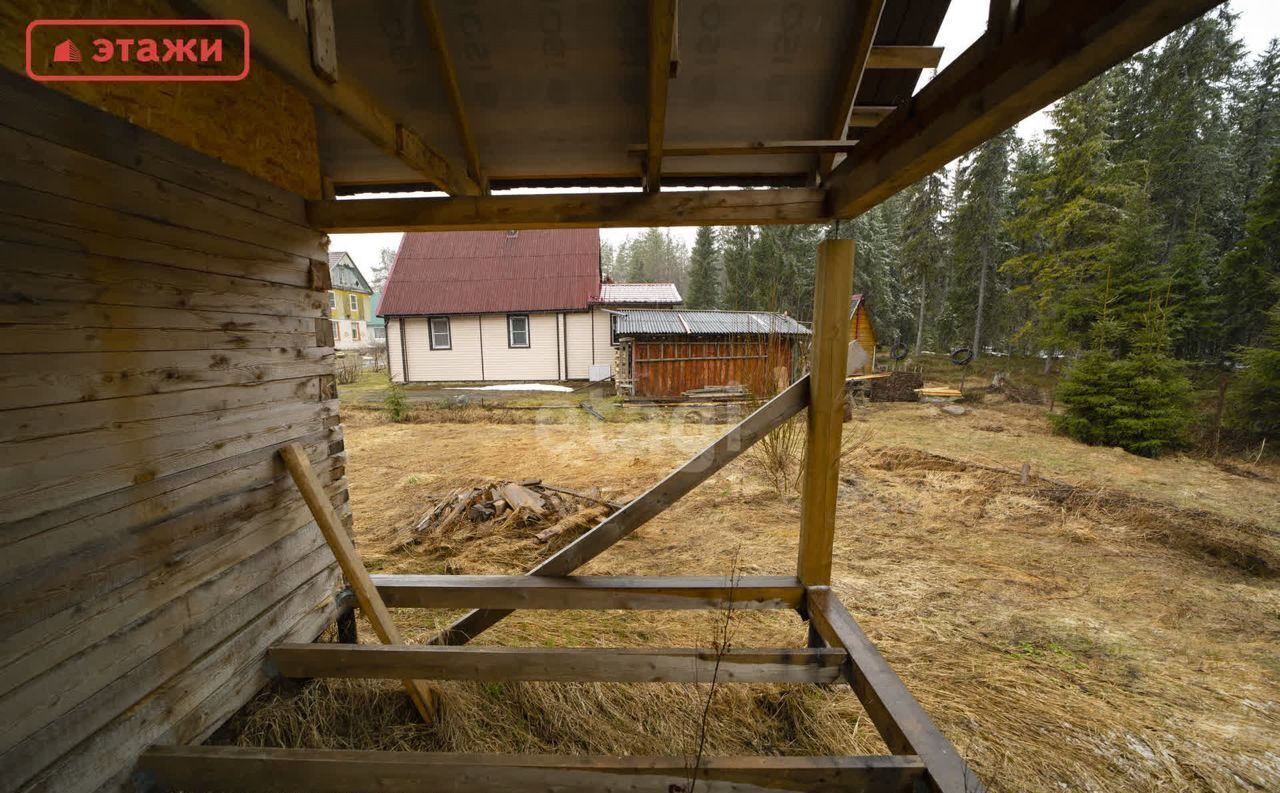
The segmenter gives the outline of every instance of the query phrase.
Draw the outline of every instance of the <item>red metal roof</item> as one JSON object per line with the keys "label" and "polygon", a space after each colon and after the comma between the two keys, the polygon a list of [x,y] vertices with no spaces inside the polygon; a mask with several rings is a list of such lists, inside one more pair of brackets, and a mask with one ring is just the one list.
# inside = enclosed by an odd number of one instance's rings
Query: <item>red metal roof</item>
{"label": "red metal roof", "polygon": [[585,310],[601,291],[599,229],[405,233],[384,290],[378,313],[383,316],[573,310]]}

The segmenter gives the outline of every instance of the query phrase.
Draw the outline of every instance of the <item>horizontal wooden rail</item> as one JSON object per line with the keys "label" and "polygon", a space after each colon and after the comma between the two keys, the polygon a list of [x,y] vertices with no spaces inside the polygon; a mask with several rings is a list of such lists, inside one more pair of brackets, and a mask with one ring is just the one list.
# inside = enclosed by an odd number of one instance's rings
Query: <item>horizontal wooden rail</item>
{"label": "horizontal wooden rail", "polygon": [[[320,793],[405,793],[430,789],[433,793],[523,793],[530,790],[555,790],[561,793],[597,793],[610,790],[642,790],[665,791],[687,788],[690,776],[689,761],[681,757],[514,755],[335,750],[270,749],[219,746],[153,747],[141,757],[137,766],[143,780],[162,791],[190,790],[265,793],[288,789]],[[724,757],[702,758],[696,776],[706,790],[791,791],[867,790],[907,793],[924,772],[918,759],[907,756],[869,756],[861,757]]]}
{"label": "horizontal wooden rail", "polygon": [[838,681],[847,655],[842,649],[733,649],[717,659],[716,651],[708,649],[475,647],[312,644],[286,644],[270,648],[269,659],[282,676],[299,678],[322,677],[402,679],[579,682],[670,682],[697,683],[722,682],[827,683]]}
{"label": "horizontal wooden rail", "polygon": [[723,576],[644,577],[638,576],[546,576],[373,575],[371,579],[388,607],[412,608],[565,609],[628,609],[673,610],[734,608],[757,609],[801,608],[805,593],[797,578],[789,576],[748,576],[729,581]]}
{"label": "horizontal wooden rail", "polygon": [[808,607],[813,626],[827,643],[848,652],[850,663],[847,672],[847,680],[890,750],[897,754],[918,756],[926,763],[931,790],[937,793],[983,793],[984,787],[948,740],[941,733],[834,593],[829,587],[815,586],[808,589]]}

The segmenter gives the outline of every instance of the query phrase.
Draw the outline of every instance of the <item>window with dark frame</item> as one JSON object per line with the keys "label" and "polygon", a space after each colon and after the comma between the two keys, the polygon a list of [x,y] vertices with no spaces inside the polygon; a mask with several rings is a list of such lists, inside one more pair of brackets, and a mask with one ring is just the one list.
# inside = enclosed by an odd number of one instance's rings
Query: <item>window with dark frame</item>
{"label": "window with dark frame", "polygon": [[449,316],[429,317],[429,341],[431,350],[451,350],[451,333]]}
{"label": "window with dark frame", "polygon": [[508,342],[510,348],[530,348],[529,319],[527,314],[514,314],[507,317],[508,325]]}

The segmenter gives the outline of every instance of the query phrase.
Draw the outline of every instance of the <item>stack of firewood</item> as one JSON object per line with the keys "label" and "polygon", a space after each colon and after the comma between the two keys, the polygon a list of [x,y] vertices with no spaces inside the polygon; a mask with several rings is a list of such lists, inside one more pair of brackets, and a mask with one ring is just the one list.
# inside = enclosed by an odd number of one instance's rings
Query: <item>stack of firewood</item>
{"label": "stack of firewood", "polygon": [[464,521],[475,524],[501,520],[513,526],[528,527],[547,526],[533,536],[540,542],[546,542],[558,534],[561,521],[587,507],[596,508],[603,506],[611,513],[624,505],[604,499],[597,488],[583,492],[546,484],[537,479],[519,482],[500,481],[478,486],[458,488],[439,500],[414,527],[414,533],[420,537],[424,534],[445,535]]}

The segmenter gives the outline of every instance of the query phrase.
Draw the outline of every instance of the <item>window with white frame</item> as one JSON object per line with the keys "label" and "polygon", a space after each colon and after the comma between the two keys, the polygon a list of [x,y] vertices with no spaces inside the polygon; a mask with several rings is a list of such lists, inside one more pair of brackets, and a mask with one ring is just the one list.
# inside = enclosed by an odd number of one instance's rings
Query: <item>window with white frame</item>
{"label": "window with white frame", "polygon": [[352,333],[353,341],[357,342],[362,341],[361,334],[360,324],[356,322],[352,322]]}
{"label": "window with white frame", "polygon": [[358,318],[360,314],[359,309],[359,300],[358,295],[352,294],[348,296],[349,298],[349,309],[352,315],[353,316]]}
{"label": "window with white frame", "polygon": [[337,302],[336,299],[336,294],[330,290],[329,295],[329,306],[331,310],[336,309]]}
{"label": "window with white frame", "polygon": [[526,348],[530,347],[529,322],[529,315],[517,314],[508,316],[508,339],[510,348]]}
{"label": "window with white frame", "polygon": [[433,317],[429,319],[429,335],[430,349],[435,350],[447,350],[451,349],[451,341],[450,322],[449,317]]}

